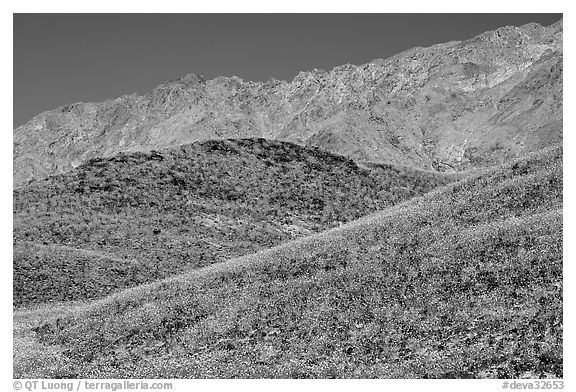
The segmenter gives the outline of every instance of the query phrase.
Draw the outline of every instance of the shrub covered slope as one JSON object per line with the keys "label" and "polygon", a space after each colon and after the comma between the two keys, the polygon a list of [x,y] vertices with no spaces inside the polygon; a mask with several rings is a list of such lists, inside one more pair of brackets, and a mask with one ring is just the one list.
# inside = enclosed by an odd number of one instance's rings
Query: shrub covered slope
{"label": "shrub covered slope", "polygon": [[15,358],[15,376],[121,377],[402,377],[406,378],[495,377],[562,377],[562,149],[558,146],[448,185],[436,191],[334,229],[253,254],[203,268],[175,277],[135,288],[56,313],[37,313],[35,336],[53,356],[52,367],[27,367],[26,361]]}
{"label": "shrub covered slope", "polygon": [[48,302],[102,297],[114,291],[258,251],[307,234],[318,232],[358,218],[445,184],[453,178],[442,174],[385,165],[372,165],[361,168],[350,160],[317,149],[261,139],[211,141],[159,152],[130,154],[92,160],[72,172],[46,179],[14,192],[14,304],[18,306]]}

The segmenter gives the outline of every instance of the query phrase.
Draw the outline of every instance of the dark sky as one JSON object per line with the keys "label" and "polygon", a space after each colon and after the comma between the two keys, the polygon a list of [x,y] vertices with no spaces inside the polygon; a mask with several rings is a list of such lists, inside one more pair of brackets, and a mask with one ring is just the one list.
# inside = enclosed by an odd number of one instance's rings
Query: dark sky
{"label": "dark sky", "polygon": [[549,25],[560,19],[561,14],[79,14],[14,14],[14,127],[26,122],[38,113],[69,103],[84,101],[100,101],[135,92],[144,93],[161,83],[189,73],[195,73],[210,78],[220,75],[230,76],[235,75],[247,80],[259,81],[271,78],[290,80],[300,71],[316,68],[329,69],[345,63],[362,64],[376,58],[385,58],[412,47],[470,38],[484,31],[507,25],[519,25],[530,22]]}

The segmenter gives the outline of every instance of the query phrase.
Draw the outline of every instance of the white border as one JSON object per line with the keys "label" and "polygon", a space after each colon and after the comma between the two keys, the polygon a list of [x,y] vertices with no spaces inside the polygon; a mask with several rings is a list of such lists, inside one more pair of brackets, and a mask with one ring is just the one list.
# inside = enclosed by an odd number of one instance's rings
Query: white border
{"label": "white border", "polygon": [[[460,1],[432,1],[415,0],[402,2],[368,1],[338,2],[299,0],[283,2],[216,0],[203,3],[167,0],[157,1],[137,1],[101,0],[96,2],[70,1],[11,1],[3,4],[0,24],[3,59],[2,63],[2,75],[5,87],[2,92],[2,120],[4,130],[1,134],[0,177],[2,185],[0,227],[0,248],[2,252],[2,294],[0,298],[6,319],[2,324],[2,337],[5,343],[2,352],[0,385],[7,391],[12,390],[12,322],[8,317],[12,308],[12,273],[11,269],[12,253],[12,186],[12,101],[13,73],[12,52],[13,38],[12,13],[29,12],[41,13],[68,12],[88,13],[95,12],[147,13],[152,12],[313,12],[317,13],[338,12],[352,13],[365,12],[403,13],[407,12],[430,13],[472,13],[476,12],[517,13],[564,13],[565,66],[564,85],[565,108],[571,108],[574,101],[573,55],[570,46],[574,46],[573,32],[574,20],[569,1],[516,1],[486,0],[472,4]],[[270,388],[288,390],[295,388],[314,389],[347,390],[353,387],[376,391],[395,390],[488,391],[501,389],[502,382],[491,380],[260,380],[173,380],[176,390],[209,390],[223,388],[244,391],[270,391]],[[570,311],[574,297],[574,286],[570,284],[575,271],[572,262],[575,254],[573,242],[576,237],[574,227],[574,180],[575,158],[572,154],[574,143],[573,112],[567,109],[564,113],[564,144],[565,148],[564,175],[564,275],[565,279],[564,314],[565,335],[564,368],[566,390],[574,389],[574,333],[574,318]]]}

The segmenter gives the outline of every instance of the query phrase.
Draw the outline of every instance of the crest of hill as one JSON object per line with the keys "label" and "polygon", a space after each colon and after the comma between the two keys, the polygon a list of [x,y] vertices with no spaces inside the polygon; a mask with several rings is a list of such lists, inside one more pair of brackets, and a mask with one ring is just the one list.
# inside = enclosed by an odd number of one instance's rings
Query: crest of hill
{"label": "crest of hill", "polygon": [[92,159],[71,172],[41,180],[14,192],[14,304],[18,307],[47,302],[67,301],[102,297],[116,291],[261,250],[296,238],[328,229],[424,193],[455,180],[455,176],[387,165],[373,164],[369,167],[360,167],[349,159],[316,148],[262,139],[208,141],[160,151],[121,154],[114,157]]}
{"label": "crest of hill", "polygon": [[470,40],[436,45],[428,48],[415,48],[388,59],[357,66],[348,64],[326,71],[301,72],[291,82],[272,80],[262,83],[247,82],[235,77],[220,77],[210,80],[192,74],[164,84],[143,95],[131,95],[100,103],[77,103],[46,112],[14,130],[14,184],[19,187],[32,179],[68,171],[93,158],[113,156],[120,152],[149,151],[212,139],[262,137],[315,146],[353,159],[394,163],[441,171],[457,171],[498,164],[551,145],[562,139],[563,86],[562,21],[548,27],[533,24],[517,27],[505,27],[484,33]]}
{"label": "crest of hill", "polygon": [[47,366],[31,369],[16,356],[16,375],[123,378],[249,377],[468,378],[562,377],[562,147],[549,148],[511,163],[488,170],[341,227],[290,242],[267,250],[118,293],[97,301],[47,314],[35,330],[46,349],[60,346],[63,351],[50,356],[59,369],[52,371]]}

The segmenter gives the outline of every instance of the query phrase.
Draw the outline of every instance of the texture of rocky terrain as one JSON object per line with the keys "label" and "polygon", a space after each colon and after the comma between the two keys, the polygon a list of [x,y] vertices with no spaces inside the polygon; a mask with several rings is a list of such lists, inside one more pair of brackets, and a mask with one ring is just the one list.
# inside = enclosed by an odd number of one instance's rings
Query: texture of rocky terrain
{"label": "texture of rocky terrain", "polygon": [[101,103],[77,103],[43,113],[14,131],[13,251],[13,377],[17,378],[563,378],[563,276],[562,23],[546,27],[535,24],[497,29],[468,40],[409,50],[384,60],[301,73],[291,81],[246,82],[233,76],[208,80],[192,74],[164,84],[146,94],[126,96]]}
{"label": "texture of rocky terrain", "polygon": [[14,130],[14,185],[18,186],[49,175],[65,172],[92,158],[112,156],[120,152],[146,151],[211,139],[258,137],[283,140],[322,148],[354,159],[396,163],[443,171],[460,170],[503,162],[562,140],[562,98],[563,86],[562,39],[563,25],[560,21],[548,27],[532,24],[516,27],[503,27],[462,42],[451,42],[426,48],[415,48],[385,60],[376,60],[364,65],[343,65],[328,72],[317,70],[299,73],[291,82],[272,80],[262,83],[248,82],[235,77],[219,77],[209,81],[198,75],[188,75],[160,86],[145,95],[130,95],[100,103],[77,103],[40,114],[28,123]]}

